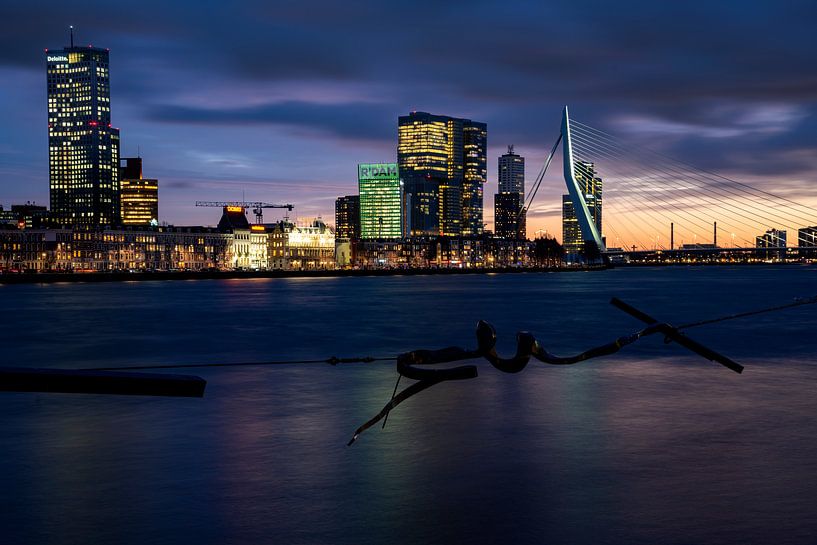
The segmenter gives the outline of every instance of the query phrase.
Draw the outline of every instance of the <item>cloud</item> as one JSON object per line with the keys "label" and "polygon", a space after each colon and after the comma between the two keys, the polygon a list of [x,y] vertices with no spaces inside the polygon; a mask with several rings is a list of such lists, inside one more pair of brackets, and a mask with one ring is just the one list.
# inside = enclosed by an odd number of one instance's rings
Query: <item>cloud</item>
{"label": "cloud", "polygon": [[395,137],[398,109],[380,104],[360,103],[324,104],[294,100],[248,107],[224,108],[202,108],[174,105],[161,105],[152,107],[148,114],[150,119],[163,123],[178,123],[194,125],[265,125],[302,128],[332,135],[340,138],[367,139],[375,140]]}
{"label": "cloud", "polygon": [[[205,180],[214,172],[250,181],[268,178],[272,167],[277,180],[310,180],[309,186],[280,187],[290,199],[354,186],[354,164],[372,158],[393,159],[396,146],[396,117],[416,109],[486,121],[493,154],[512,142],[529,153],[529,181],[558,134],[559,114],[564,103],[583,122],[698,165],[772,187],[786,180],[806,188],[817,176],[817,72],[809,69],[817,53],[813,30],[817,7],[813,0],[692,2],[674,3],[636,0],[614,3],[605,0],[521,1],[510,7],[498,1],[337,2],[326,0],[281,3],[251,0],[229,3],[145,0],[137,4],[79,0],[70,4],[54,0],[4,6],[5,31],[0,35],[0,72],[14,75],[13,84],[0,91],[0,116],[4,118],[0,147],[22,165],[36,165],[18,179],[42,178],[44,171],[45,70],[43,48],[65,45],[69,23],[76,26],[77,42],[111,48],[112,117],[122,130],[123,146],[153,150],[145,163],[158,171],[183,170],[187,180]],[[544,186],[539,198],[558,203],[562,189]],[[495,156],[491,156],[486,196],[495,191]],[[0,194],[12,194],[9,181],[0,181]]]}

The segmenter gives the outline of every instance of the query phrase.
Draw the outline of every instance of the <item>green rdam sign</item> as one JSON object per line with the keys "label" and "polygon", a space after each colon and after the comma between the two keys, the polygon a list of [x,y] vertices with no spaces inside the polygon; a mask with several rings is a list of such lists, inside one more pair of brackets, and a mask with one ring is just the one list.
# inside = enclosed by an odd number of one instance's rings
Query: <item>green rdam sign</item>
{"label": "green rdam sign", "polygon": [[358,164],[358,176],[359,180],[398,179],[398,167],[396,163],[379,163],[375,164]]}

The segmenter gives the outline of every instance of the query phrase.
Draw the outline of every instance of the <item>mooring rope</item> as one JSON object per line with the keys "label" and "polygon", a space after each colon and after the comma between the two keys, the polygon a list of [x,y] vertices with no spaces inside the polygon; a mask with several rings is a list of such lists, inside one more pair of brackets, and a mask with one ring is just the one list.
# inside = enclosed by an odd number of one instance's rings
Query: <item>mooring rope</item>
{"label": "mooring rope", "polygon": [[795,298],[794,302],[782,305],[756,310],[732,314],[717,318],[695,322],[678,326],[678,329],[687,329],[704,325],[750,316],[776,311],[782,310],[799,306],[813,304],[817,303],[817,296],[806,298]]}

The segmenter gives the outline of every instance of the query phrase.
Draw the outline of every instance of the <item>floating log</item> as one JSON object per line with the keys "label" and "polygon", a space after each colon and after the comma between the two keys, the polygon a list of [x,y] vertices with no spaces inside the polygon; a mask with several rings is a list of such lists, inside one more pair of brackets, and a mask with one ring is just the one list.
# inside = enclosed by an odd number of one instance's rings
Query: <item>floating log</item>
{"label": "floating log", "polygon": [[150,373],[56,369],[44,368],[24,368],[0,367],[0,391],[13,392],[74,393],[159,396],[174,397],[203,397],[206,385],[206,381],[198,376]]}

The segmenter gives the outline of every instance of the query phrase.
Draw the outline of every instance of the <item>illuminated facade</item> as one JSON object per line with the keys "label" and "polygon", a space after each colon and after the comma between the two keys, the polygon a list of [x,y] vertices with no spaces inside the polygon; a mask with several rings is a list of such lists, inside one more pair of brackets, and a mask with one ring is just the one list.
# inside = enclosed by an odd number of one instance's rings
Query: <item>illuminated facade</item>
{"label": "illuminated facade", "polygon": [[[526,238],[526,218],[523,212],[525,199],[525,158],[515,153],[511,144],[507,152],[498,158],[498,192],[495,196],[495,212],[494,219],[496,237],[504,238]],[[518,199],[516,203],[507,195],[513,195]]]}
{"label": "illuminated facade", "polygon": [[337,197],[335,205],[335,230],[336,238],[340,239],[359,240],[361,234],[360,211],[360,195],[349,195],[351,196]]}
{"label": "illuminated facade", "polygon": [[585,198],[585,202],[589,210],[591,219],[592,219],[599,233],[602,234],[603,180],[596,174],[594,163],[582,161],[574,161],[574,175],[579,186],[582,191]]}
{"label": "illuminated facade", "polygon": [[520,203],[524,205],[525,193],[525,158],[515,153],[514,152],[514,146],[510,145],[507,152],[498,158],[498,185],[500,194],[505,194],[514,192],[519,195]]}
{"label": "illuminated facade", "polygon": [[297,225],[284,221],[266,226],[268,234],[268,251],[269,267],[273,269],[294,270],[323,269],[331,269],[335,267],[335,234],[324,222],[319,219],[308,225]]}
{"label": "illuminated facade", "polygon": [[398,118],[398,165],[405,184],[406,193],[410,195],[410,235],[479,235],[483,229],[483,185],[487,179],[486,155],[487,139],[487,125],[469,120],[431,114],[424,112],[415,112]]}
{"label": "illuminated facade", "polygon": [[398,166],[394,163],[380,163],[376,164],[358,164],[359,197],[360,201],[360,235],[362,239],[377,239],[400,238],[403,234],[403,202],[404,197],[403,186],[398,174]]}
{"label": "illuminated facade", "polygon": [[[593,162],[575,161],[574,166],[574,177],[583,196],[590,215],[591,220],[600,235],[602,231],[603,180],[597,175]],[[570,195],[563,195],[562,202],[562,244],[567,254],[578,254],[582,252],[585,239],[582,235],[575,209]]]}
{"label": "illuminated facade", "polygon": [[107,228],[87,226],[58,229],[3,229],[0,225],[0,270],[105,271],[146,271],[231,269],[230,256],[233,234],[223,233],[211,228],[197,227],[162,227],[139,229],[127,228]]}
{"label": "illuminated facade", "polygon": [[562,245],[567,255],[577,255],[583,250],[583,240],[575,210],[569,194],[566,194],[562,196]]}
{"label": "illuminated facade", "polygon": [[496,194],[494,199],[495,213],[495,236],[499,238],[508,239],[526,238],[525,224],[521,200],[518,193],[514,192]]}
{"label": "illuminated facade", "polygon": [[817,226],[809,226],[798,229],[798,248],[799,246],[798,254],[802,257],[807,257],[812,258],[817,256]]}
{"label": "illuminated facade", "polygon": [[121,219],[123,225],[158,225],[158,180],[142,178],[142,158],[124,158],[126,164],[120,168],[120,189]]}
{"label": "illuminated facade", "polygon": [[49,168],[51,220],[60,225],[116,225],[120,223],[119,151],[119,130],[111,127],[109,68],[109,55],[106,49],[72,46],[62,50],[46,51],[49,149]]}
{"label": "illuminated facade", "polygon": [[473,122],[469,120],[463,120],[463,171],[462,194],[462,236],[477,236],[482,234],[484,228],[483,217],[483,186],[487,181],[487,125],[483,123]]}
{"label": "illuminated facade", "polygon": [[778,250],[772,251],[758,252],[758,256],[767,259],[784,259],[786,255],[787,241],[787,230],[769,229],[763,234],[756,237],[756,248],[774,248]]}

